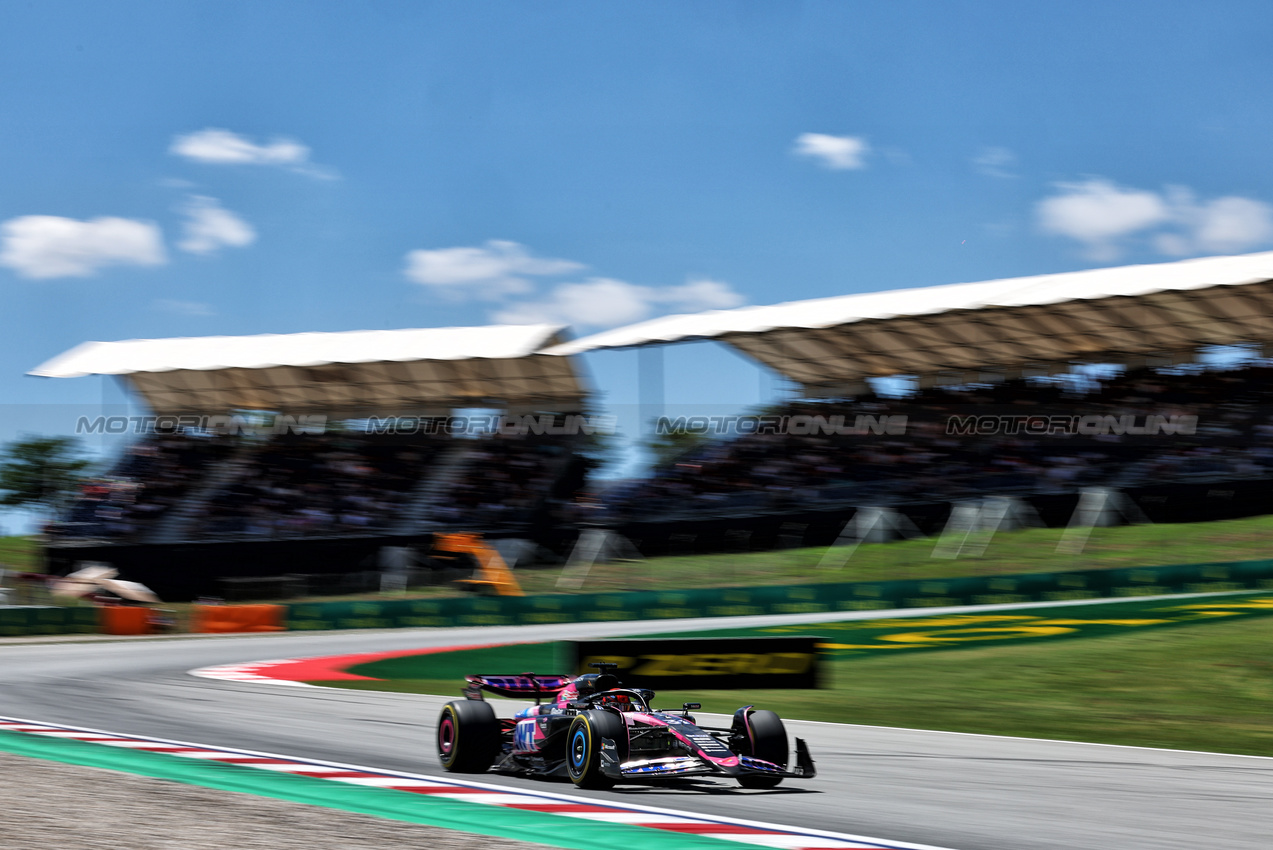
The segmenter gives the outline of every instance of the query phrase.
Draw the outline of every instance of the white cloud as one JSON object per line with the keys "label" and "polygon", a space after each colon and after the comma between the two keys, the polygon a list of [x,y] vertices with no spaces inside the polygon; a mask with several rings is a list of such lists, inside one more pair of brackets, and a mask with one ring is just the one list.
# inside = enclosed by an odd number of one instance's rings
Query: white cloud
{"label": "white cloud", "polygon": [[726,309],[740,306],[746,301],[743,296],[733,290],[728,283],[702,278],[688,280],[684,285],[652,289],[651,300],[657,304],[667,304],[676,309],[693,312],[715,309]]}
{"label": "white cloud", "polygon": [[183,226],[183,239],[176,244],[180,250],[203,255],[212,254],[226,247],[242,247],[252,244],[257,238],[254,228],[239,216],[221,206],[217,199],[204,196],[191,196],[183,209],[187,218]]}
{"label": "white cloud", "polygon": [[515,303],[493,314],[492,320],[499,323],[517,324],[530,323],[558,323],[582,326],[609,327],[642,320],[661,308],[685,312],[727,308],[741,305],[746,300],[726,283],[705,279],[693,279],[680,286],[660,287],[646,287],[611,278],[592,278],[583,282],[557,285],[542,301]]}
{"label": "white cloud", "polygon": [[1153,192],[1120,187],[1104,178],[1091,178],[1083,183],[1058,183],[1059,194],[1042,200],[1035,206],[1040,227],[1046,232],[1069,237],[1085,244],[1089,258],[1099,260],[1111,260],[1121,252],[1117,241],[1131,234],[1149,229],[1171,219],[1167,205],[1159,195]]}
{"label": "white cloud", "polygon": [[[511,241],[490,240],[482,245],[411,251],[406,256],[405,277],[434,291],[450,297],[472,297],[505,302],[491,314],[492,321],[508,324],[542,323],[605,327],[637,321],[658,311],[693,311],[740,306],[745,299],[724,282],[695,277],[678,286],[648,287],[609,277],[592,277],[580,282],[563,282],[537,293],[534,278],[558,276],[585,268],[583,264],[569,260],[533,256],[525,246]],[[528,296],[523,301],[506,301],[507,296]]]}
{"label": "white cloud", "polygon": [[209,317],[217,315],[210,305],[200,302],[176,300],[172,299],[158,299],[153,304],[154,308],[161,311],[191,317]]}
{"label": "white cloud", "polygon": [[1088,256],[1097,260],[1112,260],[1121,254],[1129,238],[1143,234],[1156,251],[1172,257],[1203,253],[1237,253],[1273,243],[1273,207],[1263,202],[1234,195],[1199,203],[1188,187],[1167,187],[1163,193],[1121,187],[1103,178],[1091,178],[1084,182],[1058,184],[1059,193],[1037,203],[1036,213],[1042,231],[1072,238],[1084,245]]}
{"label": "white cloud", "polygon": [[53,216],[30,215],[11,219],[0,225],[0,264],[14,269],[20,276],[36,279],[92,276],[101,268],[119,265],[157,266],[167,262],[160,229],[155,223],[114,217],[102,217],[87,221]]}
{"label": "white cloud", "polygon": [[1273,209],[1267,203],[1240,197],[1222,197],[1211,201],[1201,207],[1194,229],[1193,238],[1199,249],[1206,252],[1221,253],[1234,253],[1244,251],[1273,241]]}
{"label": "white cloud", "polygon": [[174,138],[169,151],[173,154],[204,163],[229,164],[298,165],[307,161],[310,152],[308,147],[292,140],[276,139],[269,144],[259,145],[231,131],[214,128],[204,130]]}
{"label": "white cloud", "polygon": [[834,170],[853,170],[866,168],[865,157],[870,150],[869,144],[862,137],[844,136],[837,136],[815,133],[805,133],[796,138],[793,151],[796,155],[808,157],[816,160],[824,167]]}
{"label": "white cloud", "polygon": [[337,176],[334,170],[309,162],[310,148],[294,139],[276,138],[265,144],[258,144],[245,137],[228,130],[216,128],[207,128],[200,131],[174,137],[169,149],[172,154],[204,164],[221,164],[260,165],[281,167],[316,178],[333,179]]}
{"label": "white cloud", "polygon": [[406,256],[405,276],[410,280],[449,294],[491,299],[510,294],[528,293],[534,289],[527,277],[560,275],[585,268],[582,264],[567,260],[533,257],[520,243],[490,239],[482,247],[458,247],[429,250],[424,249],[411,251]]}
{"label": "white cloud", "polygon": [[1002,179],[1010,179],[1018,176],[1014,170],[1018,162],[1016,154],[1008,148],[1002,147],[984,147],[972,161],[975,170],[982,175]]}
{"label": "white cloud", "polygon": [[499,323],[519,324],[524,323],[559,323],[598,326],[610,326],[632,322],[645,317],[650,310],[645,295],[645,288],[611,278],[593,278],[584,282],[562,284],[556,287],[545,300],[511,305],[495,313],[492,318]]}

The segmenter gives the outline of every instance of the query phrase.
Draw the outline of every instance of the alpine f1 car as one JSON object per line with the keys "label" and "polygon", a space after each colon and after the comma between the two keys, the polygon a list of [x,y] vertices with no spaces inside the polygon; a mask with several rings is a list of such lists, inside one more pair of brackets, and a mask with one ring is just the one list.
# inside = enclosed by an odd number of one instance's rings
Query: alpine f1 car
{"label": "alpine f1 car", "polygon": [[[785,778],[811,779],[817,773],[804,740],[795,738],[795,765],[789,765],[788,739],[782,722],[775,713],[747,706],[737,709],[729,729],[698,726],[690,713],[701,705],[687,702],[679,709],[652,709],[653,690],[621,687],[611,664],[594,664],[602,670],[577,677],[524,675],[507,676],[467,675],[466,699],[449,702],[442,710],[437,727],[437,752],[444,770],[477,774],[493,768],[498,772],[569,778],[577,787],[597,789],[628,782],[645,782],[685,777],[732,778],[745,788],[766,789],[775,787]],[[483,696],[484,692],[507,697],[534,697],[536,704],[502,720]]]}

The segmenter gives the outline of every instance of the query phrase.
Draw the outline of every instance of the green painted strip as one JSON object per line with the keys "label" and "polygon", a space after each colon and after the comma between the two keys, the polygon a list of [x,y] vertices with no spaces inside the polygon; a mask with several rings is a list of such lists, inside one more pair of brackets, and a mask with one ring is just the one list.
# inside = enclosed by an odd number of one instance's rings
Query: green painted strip
{"label": "green painted strip", "polygon": [[572,659],[563,642],[532,643],[433,653],[433,659],[425,655],[409,655],[349,666],[347,672],[376,679],[408,679],[417,678],[450,679],[456,683],[452,691],[458,693],[466,675],[499,671],[506,674],[532,672],[542,674],[556,674],[567,673]]}
{"label": "green painted strip", "polygon": [[1104,602],[1052,608],[1027,608],[981,613],[973,611],[935,616],[846,621],[749,628],[666,633],[646,636],[652,638],[719,637],[756,637],[790,635],[816,635],[826,642],[823,650],[833,659],[905,652],[949,650],[982,646],[1027,643],[1045,640],[1098,637],[1156,628],[1191,626],[1273,615],[1273,593],[1258,594],[1231,594],[1175,600]]}
{"label": "green painted strip", "polygon": [[651,828],[577,819],[350,784],[223,763],[120,748],[72,740],[0,731],[0,750],[17,755],[124,772],[193,785],[250,794],[414,823],[577,850],[611,850],[615,847],[666,847],[672,850],[717,850],[738,844],[706,836],[685,835]]}

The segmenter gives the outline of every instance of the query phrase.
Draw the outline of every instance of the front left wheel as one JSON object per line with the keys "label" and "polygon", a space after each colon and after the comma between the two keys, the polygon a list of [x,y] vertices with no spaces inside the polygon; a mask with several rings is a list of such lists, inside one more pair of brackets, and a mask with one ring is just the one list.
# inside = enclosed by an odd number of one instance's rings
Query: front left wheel
{"label": "front left wheel", "polygon": [[[786,768],[789,756],[788,740],[783,723],[776,713],[766,710],[744,711],[735,716],[735,737],[738,752]],[[782,777],[759,775],[748,775],[737,778],[742,787],[752,789],[769,789],[781,784]]]}
{"label": "front left wheel", "polygon": [[438,756],[443,768],[449,772],[472,773],[482,773],[489,769],[500,750],[500,726],[493,709],[488,703],[478,700],[459,700],[446,704],[439,718],[436,739]]}
{"label": "front left wheel", "polygon": [[602,738],[609,738],[616,743],[616,757],[621,763],[626,756],[627,732],[624,722],[614,714],[603,710],[594,710],[576,716],[568,731],[566,741],[566,761],[568,776],[577,787],[588,789],[604,789],[613,786],[614,780],[603,774],[601,767]]}

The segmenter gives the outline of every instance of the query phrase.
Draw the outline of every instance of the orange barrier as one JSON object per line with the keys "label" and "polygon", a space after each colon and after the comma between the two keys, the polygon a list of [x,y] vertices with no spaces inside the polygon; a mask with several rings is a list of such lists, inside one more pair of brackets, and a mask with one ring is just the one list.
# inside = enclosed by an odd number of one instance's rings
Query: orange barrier
{"label": "orange barrier", "polygon": [[142,635],[151,633],[150,611],[144,607],[122,606],[105,606],[99,608],[99,629],[101,633],[111,635]]}
{"label": "orange barrier", "polygon": [[491,592],[498,595],[519,596],[525,595],[511,571],[496,549],[484,543],[480,534],[467,532],[435,534],[433,545],[436,552],[466,553],[472,555],[480,566],[472,578],[458,580],[457,583],[477,592]]}
{"label": "orange barrier", "polygon": [[271,604],[252,604],[250,605],[193,605],[191,624],[191,631],[201,633],[268,632],[287,630],[283,623],[287,606]]}

